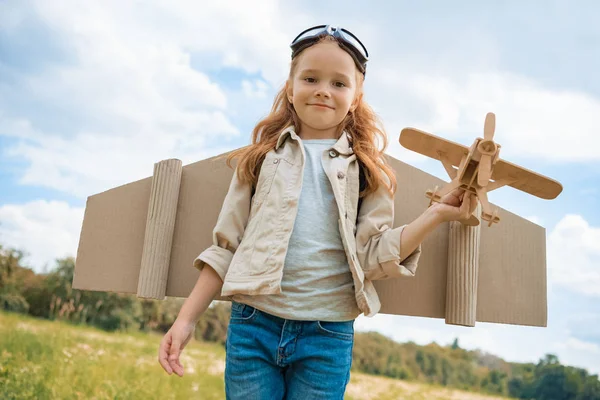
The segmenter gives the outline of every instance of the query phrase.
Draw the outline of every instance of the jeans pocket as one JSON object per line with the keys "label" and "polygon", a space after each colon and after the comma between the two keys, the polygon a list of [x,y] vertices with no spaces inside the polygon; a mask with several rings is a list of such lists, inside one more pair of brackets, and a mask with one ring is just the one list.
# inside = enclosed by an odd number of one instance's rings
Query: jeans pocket
{"label": "jeans pocket", "polygon": [[317,327],[320,332],[328,336],[334,337],[345,340],[352,341],[354,337],[354,320],[349,321],[343,321],[339,322],[335,321],[317,321]]}
{"label": "jeans pocket", "polygon": [[258,312],[254,307],[241,303],[232,300],[231,307],[231,313],[230,322],[245,322],[253,320],[256,316]]}

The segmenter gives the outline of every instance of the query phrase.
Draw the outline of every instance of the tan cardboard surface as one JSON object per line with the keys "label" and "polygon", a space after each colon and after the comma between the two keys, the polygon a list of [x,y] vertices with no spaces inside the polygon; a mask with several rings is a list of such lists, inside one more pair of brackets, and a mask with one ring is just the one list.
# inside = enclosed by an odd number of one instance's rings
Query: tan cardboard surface
{"label": "tan cardboard surface", "polygon": [[[500,208],[501,222],[492,227],[482,226],[477,307],[477,321],[540,326],[546,326],[546,268],[545,229]],[[88,197],[77,256],[73,287],[79,289],[131,293],[136,293],[138,282],[152,178],[150,177]],[[226,164],[224,155],[183,166],[166,296],[187,297],[197,280],[199,272],[192,265],[194,258],[212,243],[212,231],[228,188],[233,171]],[[423,251],[416,277],[374,282],[382,304],[380,313],[440,318],[445,316],[447,258],[448,250],[448,224],[443,224],[423,242]],[[398,185],[395,201],[395,226],[409,223],[424,211],[429,201],[423,193],[444,181],[393,158],[387,157],[397,173]]]}

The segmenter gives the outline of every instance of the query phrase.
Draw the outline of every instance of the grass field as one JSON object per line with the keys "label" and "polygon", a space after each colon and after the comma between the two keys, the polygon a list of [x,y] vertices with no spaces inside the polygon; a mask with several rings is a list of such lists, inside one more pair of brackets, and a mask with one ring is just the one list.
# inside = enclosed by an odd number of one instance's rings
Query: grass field
{"label": "grass field", "polygon": [[[185,368],[185,376],[167,375],[157,362],[157,351],[161,336],[155,334],[133,333],[108,333],[89,327],[77,327],[62,323],[35,319],[27,316],[0,312],[0,399],[6,400],[13,399],[120,399],[225,399],[223,378],[225,354],[223,347],[212,343],[191,342],[182,353],[182,362]],[[370,399],[456,399],[467,400],[499,398],[362,374],[353,371],[345,399],[349,400]]]}

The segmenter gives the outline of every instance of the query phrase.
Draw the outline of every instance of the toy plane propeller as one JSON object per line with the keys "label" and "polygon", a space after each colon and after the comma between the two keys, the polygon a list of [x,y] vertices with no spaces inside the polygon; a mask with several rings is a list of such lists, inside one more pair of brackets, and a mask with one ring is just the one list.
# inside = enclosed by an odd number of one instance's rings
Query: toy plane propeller
{"label": "toy plane propeller", "polygon": [[[401,145],[408,149],[440,161],[452,180],[440,189],[436,186],[434,190],[428,190],[425,195],[431,199],[430,205],[434,202],[439,202],[443,196],[458,188],[474,194],[478,197],[482,207],[481,219],[488,221],[488,226],[500,221],[497,208],[493,210],[487,199],[487,193],[503,186],[509,186],[544,199],[554,199],[562,192],[562,185],[557,181],[498,158],[501,146],[494,141],[495,117],[494,113],[487,113],[484,125],[484,137],[475,139],[470,148],[459,144],[413,128],[405,128],[401,132],[399,141]],[[478,218],[473,215],[462,224],[473,226],[480,224]]]}

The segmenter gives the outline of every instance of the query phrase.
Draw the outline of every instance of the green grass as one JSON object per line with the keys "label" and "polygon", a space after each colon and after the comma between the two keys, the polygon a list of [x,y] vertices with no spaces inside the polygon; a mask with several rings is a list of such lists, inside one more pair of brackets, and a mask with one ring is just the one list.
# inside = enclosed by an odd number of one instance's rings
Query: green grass
{"label": "green grass", "polygon": [[38,320],[25,316],[0,312],[0,399],[2,399],[174,399],[192,398],[219,399],[224,398],[224,386],[220,362],[225,358],[224,349],[216,344],[193,342],[188,345],[182,355],[182,362],[186,368],[185,376],[167,375],[157,362],[157,352],[161,336],[136,332],[131,334],[107,333],[93,328],[72,326],[61,322]]}
{"label": "green grass", "polygon": [[[41,399],[119,399],[225,399],[223,378],[225,354],[223,347],[217,344],[191,341],[180,356],[185,369],[185,376],[167,375],[157,361],[157,354],[161,336],[156,334],[136,333],[108,333],[91,327],[75,326],[64,323],[36,319],[23,315],[0,312],[0,399]],[[346,398],[350,400],[369,399],[492,399],[490,397],[379,377],[374,377],[353,371]]]}

